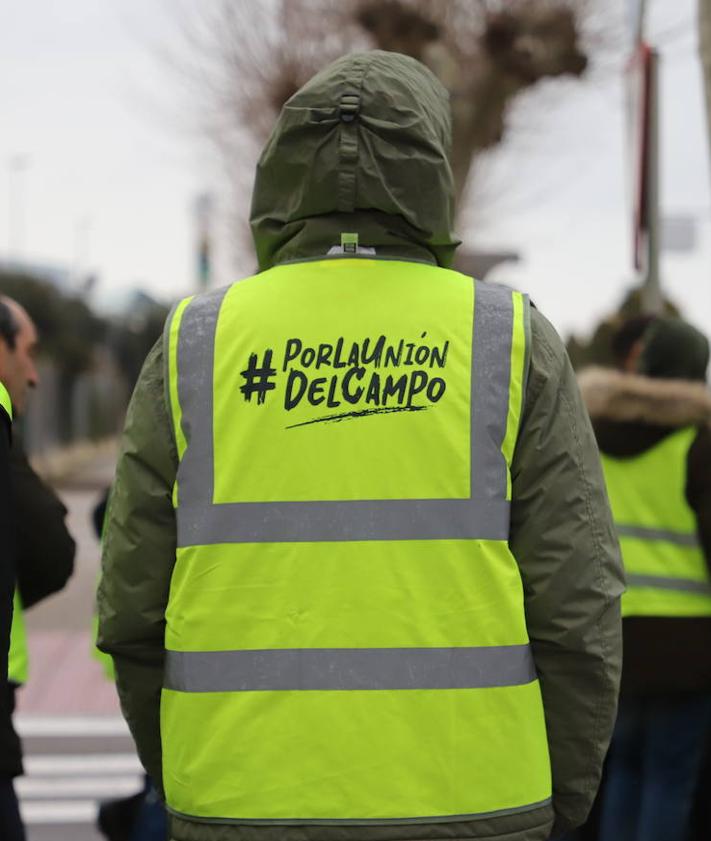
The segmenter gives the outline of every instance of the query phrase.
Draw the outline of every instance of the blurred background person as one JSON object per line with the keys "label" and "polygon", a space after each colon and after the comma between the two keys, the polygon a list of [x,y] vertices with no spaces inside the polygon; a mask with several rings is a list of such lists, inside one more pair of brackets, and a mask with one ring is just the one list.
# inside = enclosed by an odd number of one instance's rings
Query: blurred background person
{"label": "blurred background person", "polygon": [[[2,537],[2,551],[0,555],[0,721],[9,716],[7,678],[13,596],[15,585],[15,571],[12,532],[9,457],[12,412],[11,399],[4,383],[0,380],[0,533]],[[12,837],[13,831],[16,836],[21,827],[16,800],[11,780],[0,780],[0,830],[4,837]],[[0,311],[0,319],[4,315]]]}
{"label": "blurred background person", "polygon": [[643,314],[626,318],[616,331],[612,337],[611,346],[612,354],[616,365],[619,370],[628,373],[636,373],[640,355],[644,347],[644,335],[655,319],[655,315]]}
{"label": "blurred background person", "polygon": [[[635,373],[638,361],[643,345],[643,336],[650,325],[656,317],[647,313],[625,317],[622,322],[603,343],[606,348],[609,343],[609,359],[620,372]],[[600,803],[604,788],[606,777],[604,770],[601,785],[587,821],[579,830],[568,833],[561,837],[560,841],[594,841],[598,838]]]}
{"label": "blurred background person", "polygon": [[[21,744],[12,722],[17,688],[27,681],[29,661],[23,615],[24,611],[63,588],[73,571],[75,544],[65,525],[66,509],[54,492],[44,483],[30,466],[17,434],[10,448],[10,475],[13,492],[13,519],[12,532],[16,549],[16,584],[10,646],[6,700],[0,721],[0,789],[4,789],[7,813],[18,815],[13,824],[4,829],[3,841],[14,841],[25,838],[21,825],[12,780],[23,773]],[[38,386],[39,378],[34,359],[38,341],[37,330],[28,313],[12,299],[0,298],[0,379],[6,386],[16,415],[21,416],[26,407],[30,389]]]}
{"label": "blurred background person", "polygon": [[623,598],[624,651],[620,709],[608,759],[600,819],[600,841],[666,841],[685,838],[693,796],[711,720],[711,576],[711,396],[705,382],[709,356],[709,343],[699,331],[677,318],[655,318],[644,322],[637,319],[624,324],[613,341],[621,371],[594,369],[581,373],[581,385],[598,440],[627,575],[628,589]]}
{"label": "blurred background person", "polygon": [[[97,825],[100,832],[110,841],[165,841],[167,830],[167,820],[164,806],[150,778],[144,774],[142,790],[126,797],[108,800],[101,803],[98,810]],[[111,488],[106,488],[92,512],[92,522],[97,538],[101,540]],[[111,656],[94,647],[92,652],[101,664],[104,674],[111,684],[115,684],[115,672]],[[95,623],[93,639],[95,640],[99,617],[95,616]]]}

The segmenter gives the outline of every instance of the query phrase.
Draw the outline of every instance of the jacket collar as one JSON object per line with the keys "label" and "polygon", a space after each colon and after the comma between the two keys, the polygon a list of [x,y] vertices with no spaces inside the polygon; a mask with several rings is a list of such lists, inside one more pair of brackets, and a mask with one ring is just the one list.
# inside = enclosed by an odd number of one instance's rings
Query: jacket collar
{"label": "jacket collar", "polygon": [[601,368],[588,368],[581,372],[578,379],[585,404],[593,421],[602,420],[643,423],[656,426],[671,427],[711,424],[711,393],[705,383],[680,380],[670,380],[658,379]]}

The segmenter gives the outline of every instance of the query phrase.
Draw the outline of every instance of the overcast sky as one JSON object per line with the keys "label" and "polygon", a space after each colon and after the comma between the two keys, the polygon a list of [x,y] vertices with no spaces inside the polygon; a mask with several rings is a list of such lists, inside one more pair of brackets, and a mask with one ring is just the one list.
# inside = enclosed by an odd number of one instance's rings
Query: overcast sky
{"label": "overcast sky", "polygon": [[[167,300],[192,290],[194,258],[193,202],[197,193],[209,186],[208,148],[189,130],[188,104],[177,80],[160,65],[150,44],[171,44],[176,27],[165,0],[0,0],[0,257],[15,256],[98,272],[105,291],[141,285]],[[549,86],[523,103],[513,120],[525,126],[534,112],[534,131],[513,132],[506,149],[484,165],[480,207],[468,214],[465,234],[480,246],[518,249],[524,258],[519,264],[501,267],[493,277],[527,290],[562,332],[587,330],[599,315],[614,307],[631,275],[630,229],[625,162],[624,91],[622,78],[598,75],[585,83]],[[691,254],[665,253],[662,266],[665,288],[699,326],[711,333],[711,205],[700,71],[696,50],[695,0],[651,0],[650,36],[660,41],[662,53],[663,163],[662,201],[665,214],[693,216],[699,241]]]}

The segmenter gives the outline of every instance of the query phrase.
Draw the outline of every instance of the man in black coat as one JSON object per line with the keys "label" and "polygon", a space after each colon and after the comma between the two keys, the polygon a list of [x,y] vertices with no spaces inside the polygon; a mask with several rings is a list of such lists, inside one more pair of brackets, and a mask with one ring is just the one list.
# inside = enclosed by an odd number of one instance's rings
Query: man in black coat
{"label": "man in black coat", "polygon": [[[13,595],[15,583],[14,539],[11,512],[10,473],[11,411],[10,399],[4,383],[0,382],[0,532],[2,543],[2,550],[0,554],[0,721],[9,719],[7,677]],[[0,779],[0,827],[7,825],[12,819],[17,826],[19,821],[15,805],[15,799],[11,781]],[[10,818],[5,817],[9,809]]]}
{"label": "man in black coat", "polygon": [[[56,495],[30,467],[16,435],[9,450],[10,478],[12,486],[12,526],[9,530],[15,545],[15,578],[11,586],[17,586],[24,611],[64,586],[73,571],[75,545],[65,525],[66,509]],[[0,298],[0,379],[7,387],[15,416],[21,416],[26,407],[29,392],[40,380],[34,360],[38,339],[35,326],[27,312],[11,298]],[[0,800],[0,837],[5,841],[22,841],[25,837],[11,780],[23,773],[21,745],[12,723],[17,684],[8,681],[2,688],[0,704],[0,792],[4,793]]]}
{"label": "man in black coat", "polygon": [[0,682],[6,681],[7,677],[9,643],[12,612],[12,604],[15,576],[15,566],[12,535],[12,522],[10,514],[10,456],[11,412],[6,411],[9,400],[4,384],[0,383],[0,540],[2,540],[2,550],[0,554]]}

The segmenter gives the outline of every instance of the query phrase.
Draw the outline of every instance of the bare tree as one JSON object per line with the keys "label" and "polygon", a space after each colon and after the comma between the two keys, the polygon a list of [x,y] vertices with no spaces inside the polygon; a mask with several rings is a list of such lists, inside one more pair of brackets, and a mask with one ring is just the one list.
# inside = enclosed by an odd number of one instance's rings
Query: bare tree
{"label": "bare tree", "polygon": [[419,3],[406,5],[398,0],[389,0],[385,3],[369,0],[360,6],[357,19],[381,48],[408,53],[428,65],[448,88],[452,104],[453,138],[451,157],[458,199],[462,198],[474,157],[482,151],[498,144],[504,137],[508,109],[518,94],[545,78],[568,74],[580,76],[588,61],[580,47],[575,12],[568,3],[515,1],[504,4],[460,2]]}
{"label": "bare tree", "polygon": [[208,134],[221,150],[231,185],[236,185],[241,199],[237,204],[244,208],[245,170],[251,173],[256,151],[267,136],[283,103],[321,67],[348,51],[376,47],[409,55],[428,65],[450,92],[453,121],[453,142],[451,158],[459,204],[468,190],[473,163],[481,152],[499,144],[506,134],[508,112],[519,95],[545,79],[582,75],[588,65],[588,45],[583,38],[594,0],[259,0],[216,0],[202,5],[200,15],[187,15],[184,31],[194,63],[193,75],[198,84]]}

